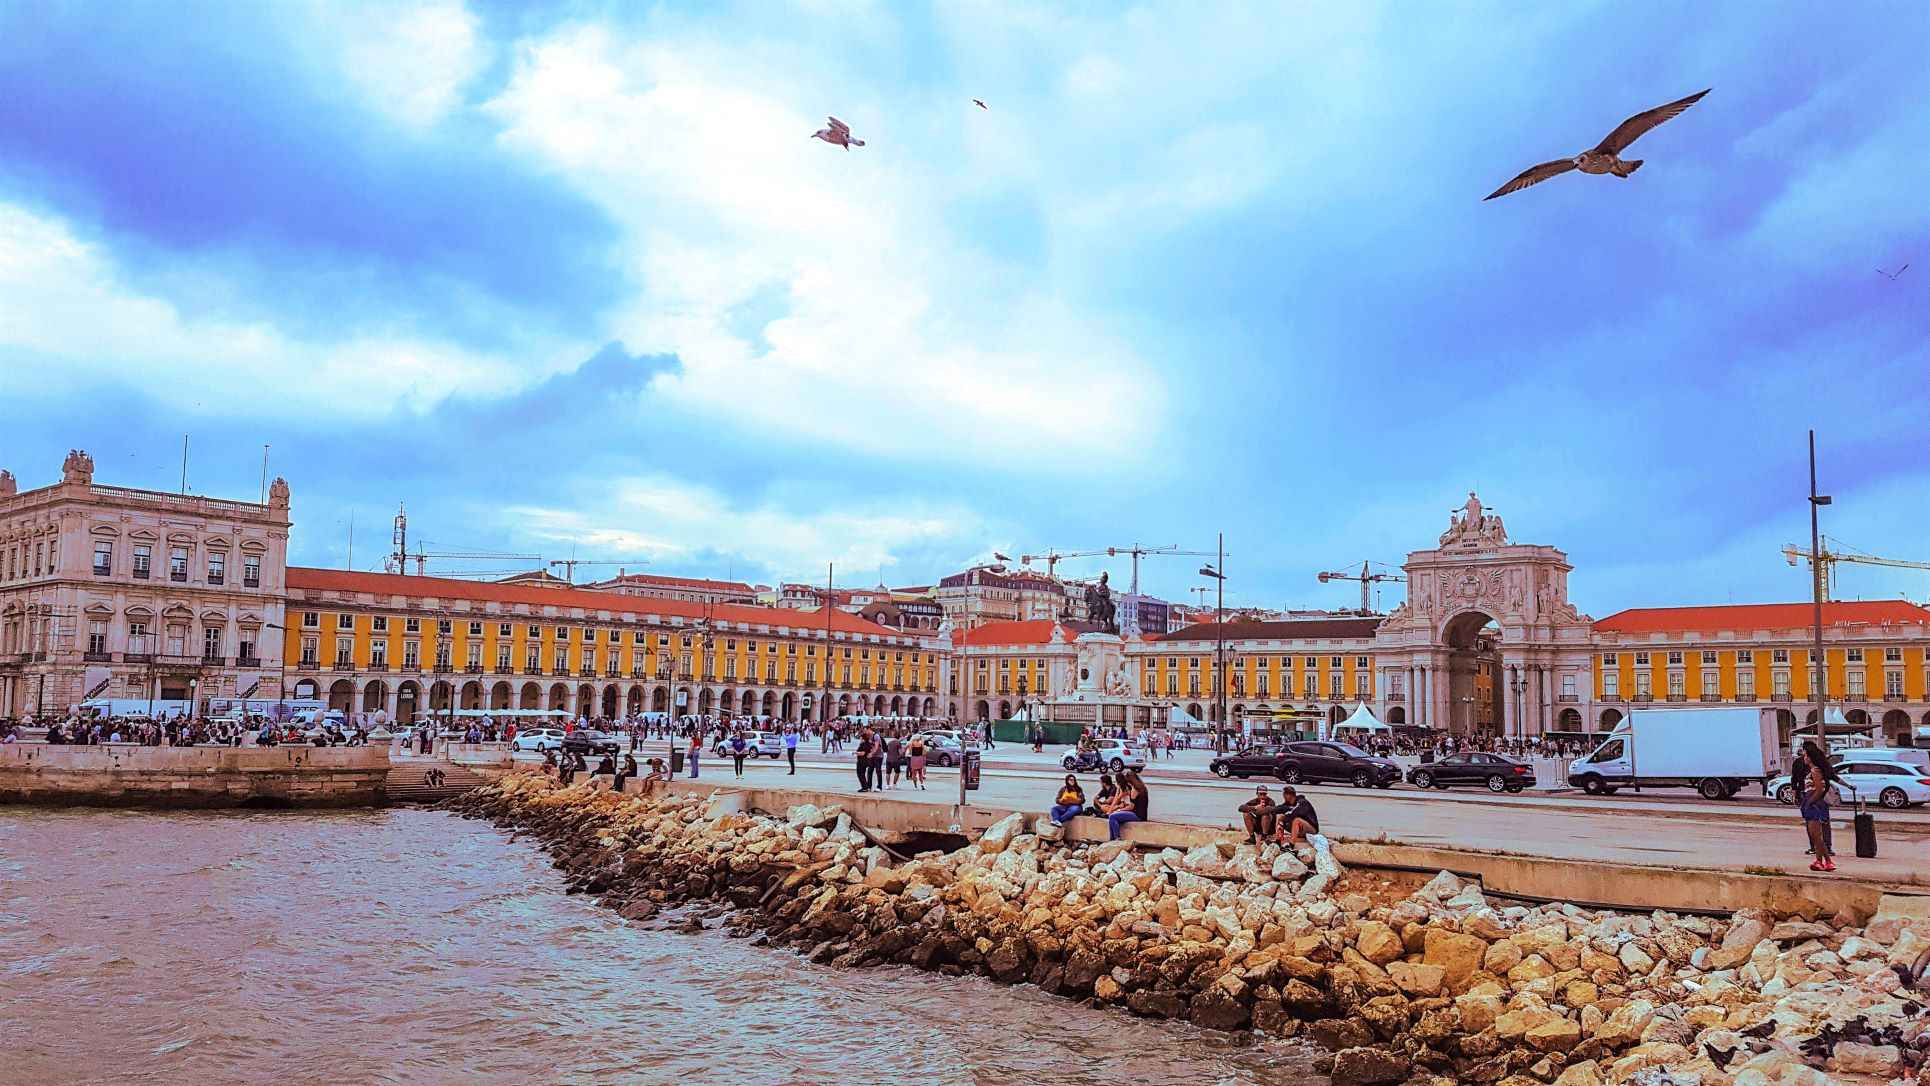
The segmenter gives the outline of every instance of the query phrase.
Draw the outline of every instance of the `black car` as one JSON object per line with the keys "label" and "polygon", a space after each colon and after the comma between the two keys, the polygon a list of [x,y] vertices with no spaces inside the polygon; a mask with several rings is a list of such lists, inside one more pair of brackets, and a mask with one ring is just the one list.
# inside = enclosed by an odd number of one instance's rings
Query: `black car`
{"label": "black car", "polygon": [[564,737],[560,746],[564,752],[591,755],[607,754],[614,755],[620,752],[621,744],[618,739],[606,733],[588,729],[577,729]]}
{"label": "black car", "polygon": [[1421,788],[1446,788],[1456,784],[1483,784],[1490,792],[1519,792],[1536,782],[1534,769],[1530,765],[1498,755],[1484,752],[1457,752],[1434,762],[1418,765],[1408,773],[1407,781]]}
{"label": "black car", "polygon": [[1221,778],[1239,777],[1243,779],[1253,776],[1277,776],[1281,754],[1280,750],[1274,747],[1252,746],[1238,752],[1217,757],[1210,764],[1211,771]]}
{"label": "black car", "polygon": [[1316,782],[1346,782],[1358,787],[1387,788],[1401,779],[1401,768],[1391,760],[1375,756],[1348,743],[1335,741],[1299,741],[1281,744],[1273,764],[1273,774],[1285,783]]}

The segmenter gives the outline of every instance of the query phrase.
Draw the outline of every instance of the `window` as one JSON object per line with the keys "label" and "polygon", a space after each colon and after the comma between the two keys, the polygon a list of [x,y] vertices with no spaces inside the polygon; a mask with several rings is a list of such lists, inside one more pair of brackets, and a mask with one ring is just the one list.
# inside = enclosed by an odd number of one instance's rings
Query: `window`
{"label": "window", "polygon": [[1354,662],[1356,668],[1365,668],[1369,666],[1369,661],[1367,656],[1356,656]]}
{"label": "window", "polygon": [[1636,684],[1635,696],[1639,698],[1652,698],[1652,686],[1651,673],[1644,671],[1640,671],[1635,674]]}
{"label": "window", "polygon": [[1331,699],[1338,699],[1342,697],[1343,693],[1342,677],[1338,674],[1330,674],[1329,679],[1329,693]]}
{"label": "window", "polygon": [[1650,664],[1649,653],[1645,652],[1636,652],[1634,661],[1636,666],[1641,667],[1645,667]]}
{"label": "window", "polygon": [[303,637],[301,648],[301,667],[312,668],[318,666],[318,642],[316,637]]}
{"label": "window", "polygon": [[726,651],[735,652],[737,647],[735,639],[726,639]]}
{"label": "window", "polygon": [[1604,698],[1614,698],[1619,696],[1619,676],[1617,672],[1609,671],[1603,674],[1602,678],[1603,682],[1602,688]]}
{"label": "window", "polygon": [[320,624],[318,612],[304,612],[302,616],[302,626],[305,628],[318,628]]}
{"label": "window", "polygon": [[558,645],[554,650],[553,666],[556,673],[561,674],[567,672],[568,662],[568,655],[567,648]]}
{"label": "window", "polygon": [[112,561],[112,543],[103,541],[95,543],[93,566],[93,573],[97,576],[106,576],[111,573]]}
{"label": "window", "polygon": [[149,579],[151,570],[152,548],[149,544],[135,544],[132,549],[133,576],[138,579]]}
{"label": "window", "polygon": [[421,622],[420,618],[414,617],[405,617],[405,622],[404,627],[405,633],[419,633],[421,630]]}
{"label": "window", "polygon": [[335,646],[335,655],[334,662],[337,667],[347,667],[352,665],[352,651],[353,641],[349,638],[337,638]]}
{"label": "window", "polygon": [[1564,674],[1561,678],[1560,694],[1564,700],[1573,700],[1576,696],[1576,677],[1571,674]]}
{"label": "window", "polygon": [[526,636],[531,639],[539,639],[541,635],[540,627],[535,625],[529,625],[526,629]]}
{"label": "window", "polygon": [[596,649],[592,647],[586,647],[582,654],[582,667],[585,672],[592,672],[596,671],[598,654]]}
{"label": "window", "polygon": [[633,632],[632,639],[633,644],[641,646],[647,644],[647,634],[643,631],[639,630]]}
{"label": "window", "polygon": [[1778,670],[1773,673],[1772,679],[1774,696],[1780,699],[1787,699],[1791,696],[1790,683],[1790,674],[1785,670]]}
{"label": "window", "polygon": [[388,620],[387,616],[373,616],[371,620],[371,625],[372,631],[380,633],[388,631]]}
{"label": "window", "polygon": [[446,636],[452,633],[452,620],[446,619],[438,619],[436,623],[436,632],[440,635]]}
{"label": "window", "polygon": [[1713,665],[1718,663],[1718,655],[1716,651],[1708,650],[1704,650],[1701,654],[1701,663]]}
{"label": "window", "polygon": [[212,551],[208,553],[207,564],[207,583],[214,585],[225,584],[226,556],[224,552]]}
{"label": "window", "polygon": [[501,672],[508,672],[510,668],[511,652],[509,645],[499,643],[496,656],[496,671]]}
{"label": "window", "polygon": [[388,649],[388,642],[384,640],[376,640],[371,642],[370,655],[370,667],[375,670],[386,670],[388,665],[387,659]]}
{"label": "window", "polygon": [[1899,670],[1886,671],[1885,682],[1886,700],[1897,701],[1902,700],[1904,695],[1903,682],[1903,672]]}
{"label": "window", "polygon": [[216,660],[221,659],[223,635],[221,630],[217,628],[205,628],[204,632],[203,655],[204,660]]}
{"label": "window", "polygon": [[481,651],[482,647],[480,643],[472,641],[467,645],[467,666],[472,669],[481,669]]}
{"label": "window", "polygon": [[186,582],[188,572],[188,552],[186,547],[171,547],[169,553],[169,570],[170,580],[174,582]]}
{"label": "window", "polygon": [[1862,700],[1866,697],[1865,678],[1865,672],[1860,668],[1848,669],[1847,678],[1847,697],[1851,700]]}
{"label": "window", "polygon": [[337,617],[336,625],[338,629],[352,629],[354,624],[353,615],[346,613],[339,613]]}
{"label": "window", "polygon": [[451,670],[451,647],[448,641],[444,640],[436,642],[435,651],[435,666],[437,670],[446,671]]}
{"label": "window", "polygon": [[179,657],[186,655],[186,642],[187,626],[171,624],[166,627],[166,651],[168,655]]}
{"label": "window", "polygon": [[1668,677],[1668,692],[1670,697],[1677,698],[1685,696],[1685,678],[1682,672],[1671,672]]}
{"label": "window", "polygon": [[480,621],[471,621],[468,625],[468,636],[474,638],[483,637],[483,623]]}
{"label": "window", "polygon": [[237,647],[238,663],[251,665],[258,662],[256,651],[256,632],[245,628],[241,632]]}
{"label": "window", "polygon": [[260,580],[261,558],[256,555],[250,554],[244,556],[243,565],[243,581],[244,587],[254,588],[260,586]]}
{"label": "window", "polygon": [[540,666],[540,648],[534,644],[527,644],[525,658],[525,671],[532,673],[538,672]]}
{"label": "window", "polygon": [[1789,662],[1789,654],[1787,649],[1776,649],[1772,651],[1772,663],[1784,664]]}
{"label": "window", "polygon": [[412,671],[420,670],[421,665],[420,656],[420,642],[409,639],[404,645],[404,669]]}
{"label": "window", "polygon": [[1603,653],[1601,659],[1604,666],[1614,666],[1618,662],[1616,653]]}
{"label": "window", "polygon": [[1850,662],[1862,662],[1864,659],[1864,650],[1860,647],[1852,647],[1846,650],[1846,659]]}
{"label": "window", "polygon": [[106,622],[99,620],[90,620],[87,642],[87,654],[102,654],[106,652]]}
{"label": "window", "polygon": [[1901,662],[1901,649],[1896,647],[1889,647],[1884,649],[1884,659],[1886,663],[1896,663]]}
{"label": "window", "polygon": [[1269,672],[1262,670],[1257,673],[1256,680],[1256,694],[1261,697],[1265,697],[1269,696]]}
{"label": "window", "polygon": [[1753,700],[1755,696],[1755,676],[1753,670],[1742,670],[1737,673],[1737,700]]}
{"label": "window", "polygon": [[1749,664],[1753,663],[1753,651],[1747,649],[1737,650],[1737,660],[1739,664]]}
{"label": "window", "polygon": [[580,630],[581,639],[587,643],[596,641],[596,630],[587,627]]}
{"label": "window", "polygon": [[1670,665],[1681,665],[1683,662],[1683,654],[1679,651],[1670,651],[1667,655],[1667,663]]}
{"label": "window", "polygon": [[1701,694],[1706,698],[1719,693],[1720,686],[1718,670],[1705,669],[1700,672],[1700,680]]}
{"label": "window", "polygon": [[1330,658],[1330,667],[1338,668],[1342,666],[1342,658],[1338,656],[1334,656]]}

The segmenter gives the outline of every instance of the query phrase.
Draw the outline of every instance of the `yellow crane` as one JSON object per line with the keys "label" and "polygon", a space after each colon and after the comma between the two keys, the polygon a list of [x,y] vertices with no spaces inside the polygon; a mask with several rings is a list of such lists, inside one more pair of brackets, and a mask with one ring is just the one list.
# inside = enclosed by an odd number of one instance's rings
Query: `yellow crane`
{"label": "yellow crane", "polygon": [[1835,565],[1842,562],[1896,568],[1930,570],[1930,562],[1886,558],[1853,551],[1832,550],[1830,541],[1825,536],[1819,556],[1794,544],[1787,545],[1781,550],[1789,565],[1794,566],[1801,560],[1819,561],[1827,582],[1833,592]]}
{"label": "yellow crane", "polygon": [[1373,584],[1380,582],[1403,582],[1407,579],[1399,574],[1370,572],[1370,563],[1364,560],[1358,575],[1339,571],[1324,571],[1318,573],[1317,578],[1322,583],[1343,580],[1359,581],[1361,588],[1361,605],[1360,610],[1363,615],[1371,614],[1370,590]]}

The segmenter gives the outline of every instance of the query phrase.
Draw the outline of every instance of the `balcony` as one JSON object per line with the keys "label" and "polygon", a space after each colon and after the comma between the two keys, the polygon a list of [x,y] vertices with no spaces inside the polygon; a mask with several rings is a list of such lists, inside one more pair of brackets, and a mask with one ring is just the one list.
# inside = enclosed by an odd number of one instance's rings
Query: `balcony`
{"label": "balcony", "polygon": [[1641,704],[1646,704],[1654,702],[1654,696],[1650,693],[1635,693],[1629,700],[1634,703]]}
{"label": "balcony", "polygon": [[204,653],[199,661],[205,666],[225,666],[227,658],[217,654],[210,654]]}
{"label": "balcony", "polygon": [[[1406,699],[1404,692],[1396,691],[1386,695],[1385,701],[1390,704],[1397,704],[1404,703]],[[1292,696],[1289,694],[1283,694],[1283,696]]]}
{"label": "balcony", "polygon": [[1790,692],[1784,691],[1779,691],[1771,695],[1771,701],[1779,703],[1791,703],[1793,700],[1793,696]]}
{"label": "balcony", "polygon": [[465,666],[465,673],[472,674],[480,674],[484,673],[484,667],[479,663],[471,663]]}
{"label": "balcony", "polygon": [[88,662],[112,662],[113,658],[113,654],[109,652],[97,651],[87,651],[82,654],[83,661]]}
{"label": "balcony", "polygon": [[595,669],[591,667],[580,667],[578,670],[579,677],[595,677],[596,673]]}
{"label": "balcony", "polygon": [[1666,696],[1666,700],[1671,703],[1683,703],[1688,700],[1686,694],[1672,693]]}
{"label": "balcony", "polygon": [[532,676],[543,676],[545,673],[545,669],[538,665],[531,665],[525,668],[525,673]]}
{"label": "balcony", "polygon": [[453,668],[451,664],[446,661],[438,661],[432,669],[432,673],[437,674],[453,674]]}
{"label": "balcony", "polygon": [[[313,657],[304,657],[299,660],[297,667],[304,670],[315,670],[319,669],[319,663],[317,659]],[[131,653],[128,659],[132,659]]]}
{"label": "balcony", "polygon": [[367,670],[371,672],[376,672],[385,673],[391,670],[389,663],[385,660],[371,660]]}
{"label": "balcony", "polygon": [[187,579],[187,574],[183,571],[171,571],[169,575],[169,581],[176,583],[186,583]]}
{"label": "balcony", "polygon": [[332,663],[332,670],[338,672],[350,672],[354,670],[354,663],[350,660],[342,659],[338,659]]}
{"label": "balcony", "polygon": [[1578,694],[1558,694],[1557,701],[1564,704],[1574,704],[1578,703],[1580,699]]}
{"label": "balcony", "polygon": [[237,667],[252,667],[257,668],[263,666],[262,661],[259,657],[251,655],[237,656],[236,663]]}
{"label": "balcony", "polygon": [[150,578],[150,570],[148,567],[138,566],[131,571],[134,579],[146,580]]}
{"label": "balcony", "polygon": [[1699,700],[1704,703],[1719,703],[1725,700],[1721,694],[1705,694],[1700,695]]}
{"label": "balcony", "polygon": [[246,588],[260,588],[260,579],[257,577],[244,577],[242,584]]}
{"label": "balcony", "polygon": [[96,565],[92,567],[93,575],[97,577],[106,577],[111,575],[111,568],[106,566]]}
{"label": "balcony", "polygon": [[207,577],[207,583],[210,585],[221,585],[225,583],[225,575],[217,572],[210,572]]}

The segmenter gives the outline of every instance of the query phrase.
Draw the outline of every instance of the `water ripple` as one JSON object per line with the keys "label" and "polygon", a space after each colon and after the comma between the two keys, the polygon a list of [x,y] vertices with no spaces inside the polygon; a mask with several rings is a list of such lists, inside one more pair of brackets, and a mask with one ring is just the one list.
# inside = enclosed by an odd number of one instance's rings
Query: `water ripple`
{"label": "water ripple", "polygon": [[840,972],[712,931],[690,936],[630,924],[579,896],[565,895],[541,851],[480,824],[417,809],[329,814],[2,810],[0,823],[0,1004],[8,1008],[9,1055],[0,1062],[0,1083],[307,1082],[410,1083],[711,1083],[760,1086],[824,1083],[986,1086],[1189,1083],[1204,1086],[1318,1082],[1301,1053],[1281,1046],[1239,1047],[1224,1037],[1094,1010],[1032,990],[890,968]]}

